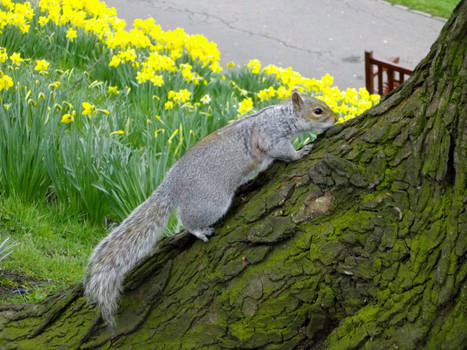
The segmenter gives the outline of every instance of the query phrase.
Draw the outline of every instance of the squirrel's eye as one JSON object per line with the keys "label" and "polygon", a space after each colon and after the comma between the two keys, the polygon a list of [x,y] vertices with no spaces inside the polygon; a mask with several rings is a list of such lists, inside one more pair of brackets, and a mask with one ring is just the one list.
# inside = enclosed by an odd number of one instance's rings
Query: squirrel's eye
{"label": "squirrel's eye", "polygon": [[321,115],[323,112],[324,111],[320,108],[316,108],[313,110],[314,114],[319,115]]}

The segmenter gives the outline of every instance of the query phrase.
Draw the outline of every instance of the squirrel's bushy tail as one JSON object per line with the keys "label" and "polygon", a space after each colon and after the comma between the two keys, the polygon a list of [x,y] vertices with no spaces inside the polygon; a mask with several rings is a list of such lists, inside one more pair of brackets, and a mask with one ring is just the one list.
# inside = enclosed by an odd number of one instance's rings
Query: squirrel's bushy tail
{"label": "squirrel's bushy tail", "polygon": [[133,211],[125,220],[100,242],[93,252],[88,265],[87,273],[84,283],[86,296],[91,300],[96,302],[101,312],[103,318],[109,325],[114,326],[113,316],[116,311],[124,277],[137,263],[151,251],[155,243],[160,237],[164,230],[170,213],[173,207],[167,191],[162,184],[150,197]]}

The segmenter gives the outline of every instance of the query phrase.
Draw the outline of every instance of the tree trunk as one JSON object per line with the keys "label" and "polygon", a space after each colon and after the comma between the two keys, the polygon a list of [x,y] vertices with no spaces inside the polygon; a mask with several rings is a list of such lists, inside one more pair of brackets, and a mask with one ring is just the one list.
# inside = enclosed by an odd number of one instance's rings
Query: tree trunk
{"label": "tree trunk", "polygon": [[278,163],[241,190],[227,216],[216,226],[216,233],[207,244],[186,234],[163,240],[149,257],[127,278],[115,329],[110,331],[83,297],[81,285],[49,297],[39,304],[6,306],[0,309],[0,348],[5,349],[89,349],[112,348],[137,349],[216,349],[220,348],[291,349],[460,349],[467,345],[467,266],[466,262],[467,194],[467,0],[462,0],[427,57],[420,63],[411,79],[377,106],[361,117],[331,129],[316,141],[314,152],[306,159],[291,164]]}

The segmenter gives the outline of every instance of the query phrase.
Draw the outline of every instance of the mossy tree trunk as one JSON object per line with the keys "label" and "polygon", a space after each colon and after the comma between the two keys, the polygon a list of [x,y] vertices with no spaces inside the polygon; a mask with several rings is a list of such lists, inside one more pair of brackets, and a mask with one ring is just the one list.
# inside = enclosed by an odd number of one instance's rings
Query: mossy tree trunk
{"label": "mossy tree trunk", "polygon": [[7,349],[93,349],[98,348],[153,349],[235,348],[276,349],[462,349],[467,343],[466,237],[467,113],[467,1],[463,0],[443,30],[438,40],[407,83],[362,117],[330,130],[316,142],[315,150],[307,159],[291,164],[278,163],[240,191],[227,217],[217,225],[217,234],[206,244],[185,234],[162,241],[156,249],[127,279],[115,330],[111,331],[100,320],[94,307],[86,303],[80,285],[48,298],[39,304],[1,307],[0,312],[0,347]]}

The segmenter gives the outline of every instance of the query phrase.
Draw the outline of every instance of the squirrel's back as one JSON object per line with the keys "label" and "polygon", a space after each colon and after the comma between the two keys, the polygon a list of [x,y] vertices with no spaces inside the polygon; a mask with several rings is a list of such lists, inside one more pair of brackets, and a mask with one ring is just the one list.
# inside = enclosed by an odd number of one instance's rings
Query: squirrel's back
{"label": "squirrel's back", "polygon": [[255,115],[245,117],[211,133],[201,140],[190,149],[176,162],[167,175],[166,180],[177,193],[177,197],[180,202],[184,202],[193,193],[213,192],[212,196],[217,196],[216,191],[225,191],[232,192],[242,184],[259,172],[265,169],[273,160],[259,147],[260,139],[267,137],[261,125],[264,124],[264,119],[276,112],[277,106],[265,108]]}

